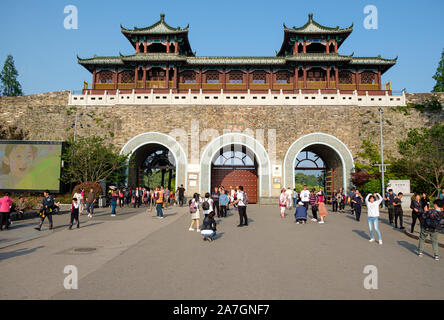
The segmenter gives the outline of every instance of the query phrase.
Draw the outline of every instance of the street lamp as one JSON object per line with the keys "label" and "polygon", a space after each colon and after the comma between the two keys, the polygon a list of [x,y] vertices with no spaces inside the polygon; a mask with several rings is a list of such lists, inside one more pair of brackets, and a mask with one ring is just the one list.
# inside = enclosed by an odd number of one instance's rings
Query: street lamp
{"label": "street lamp", "polygon": [[382,193],[383,199],[385,196],[385,179],[384,175],[385,169],[383,151],[383,129],[382,124],[383,116],[383,112],[382,108],[379,108],[380,120],[380,155],[381,157],[380,170],[382,174],[381,178],[382,188]]}

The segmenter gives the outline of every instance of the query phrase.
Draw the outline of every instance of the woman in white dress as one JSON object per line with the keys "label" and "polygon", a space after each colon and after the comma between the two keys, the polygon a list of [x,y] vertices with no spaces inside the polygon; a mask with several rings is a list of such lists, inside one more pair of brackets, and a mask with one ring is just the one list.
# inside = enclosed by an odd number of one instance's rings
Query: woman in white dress
{"label": "woman in white dress", "polygon": [[195,223],[197,228],[196,231],[200,233],[200,226],[199,222],[200,216],[199,205],[201,201],[200,197],[198,193],[194,193],[193,197],[189,202],[189,207],[192,221],[190,227],[189,226],[189,231],[194,231],[194,225]]}
{"label": "woman in white dress", "polygon": [[285,188],[282,188],[279,200],[280,212],[281,218],[285,218],[285,212],[287,204],[287,196],[285,192],[286,192]]}

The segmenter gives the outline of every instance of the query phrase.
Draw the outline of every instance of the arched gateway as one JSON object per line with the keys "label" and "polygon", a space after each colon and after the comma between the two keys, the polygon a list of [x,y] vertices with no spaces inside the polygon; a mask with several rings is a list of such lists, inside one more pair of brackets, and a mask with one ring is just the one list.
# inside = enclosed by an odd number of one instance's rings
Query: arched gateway
{"label": "arched gateway", "polygon": [[[172,137],[166,134],[157,132],[146,132],[138,135],[129,140],[124,146],[120,153],[128,155],[128,154],[135,155],[136,167],[129,170],[128,175],[128,184],[134,186],[142,186],[143,182],[140,177],[141,172],[144,168],[144,164],[149,157],[156,153],[161,156],[168,150],[169,163],[174,164],[175,177],[175,187],[182,185],[187,186],[187,179],[186,175],[187,169],[187,157],[185,152],[181,145]],[[171,185],[171,177],[172,167],[163,165],[165,168],[158,166],[159,169],[169,170],[168,179],[165,180],[164,172],[162,172],[162,179],[164,182],[165,186]]]}
{"label": "arched gateway", "polygon": [[301,152],[310,152],[321,157],[325,165],[325,170],[330,173],[333,181],[335,181],[333,189],[338,189],[341,187],[347,190],[350,184],[350,175],[354,165],[353,157],[350,151],[344,143],[332,135],[317,132],[305,135],[296,140],[290,147],[285,155],[284,162],[283,176],[284,180],[284,186],[295,186],[295,168],[297,165],[296,159]]}

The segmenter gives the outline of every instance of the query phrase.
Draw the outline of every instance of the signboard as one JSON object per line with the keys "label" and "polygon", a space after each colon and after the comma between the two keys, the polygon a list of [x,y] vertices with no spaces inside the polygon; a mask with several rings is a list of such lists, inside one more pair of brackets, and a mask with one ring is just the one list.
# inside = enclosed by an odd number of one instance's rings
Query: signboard
{"label": "signboard", "polygon": [[0,190],[15,191],[39,191],[48,190],[52,192],[59,192],[60,184],[62,142],[46,141],[6,141],[0,141]]}
{"label": "signboard", "polygon": [[401,192],[405,195],[410,194],[410,180],[389,180],[389,185],[390,183],[394,193],[397,194],[400,192]]}
{"label": "signboard", "polygon": [[197,185],[197,181],[195,180],[190,180],[189,182],[189,186],[193,187]]}
{"label": "signboard", "polygon": [[196,175],[198,174],[189,174],[189,179],[192,180],[196,180],[198,176]]}
{"label": "signboard", "polygon": [[281,165],[274,165],[272,169],[272,176],[275,177],[281,177],[282,175],[282,169]]}
{"label": "signboard", "polygon": [[188,164],[188,172],[200,172],[200,168],[199,164]]}

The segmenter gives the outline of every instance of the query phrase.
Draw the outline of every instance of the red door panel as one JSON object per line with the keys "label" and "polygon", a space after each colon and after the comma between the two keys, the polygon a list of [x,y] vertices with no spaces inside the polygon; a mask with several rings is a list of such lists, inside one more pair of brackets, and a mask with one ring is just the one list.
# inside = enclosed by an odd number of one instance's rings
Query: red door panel
{"label": "red door panel", "polygon": [[230,169],[212,168],[212,177],[211,181],[212,189],[213,191],[215,186],[222,186],[229,191],[231,186],[233,189],[237,186],[241,185],[244,187],[244,191],[248,194],[249,203],[257,203],[258,198],[257,189],[258,186],[257,183],[258,178],[257,177],[256,170],[252,169]]}

